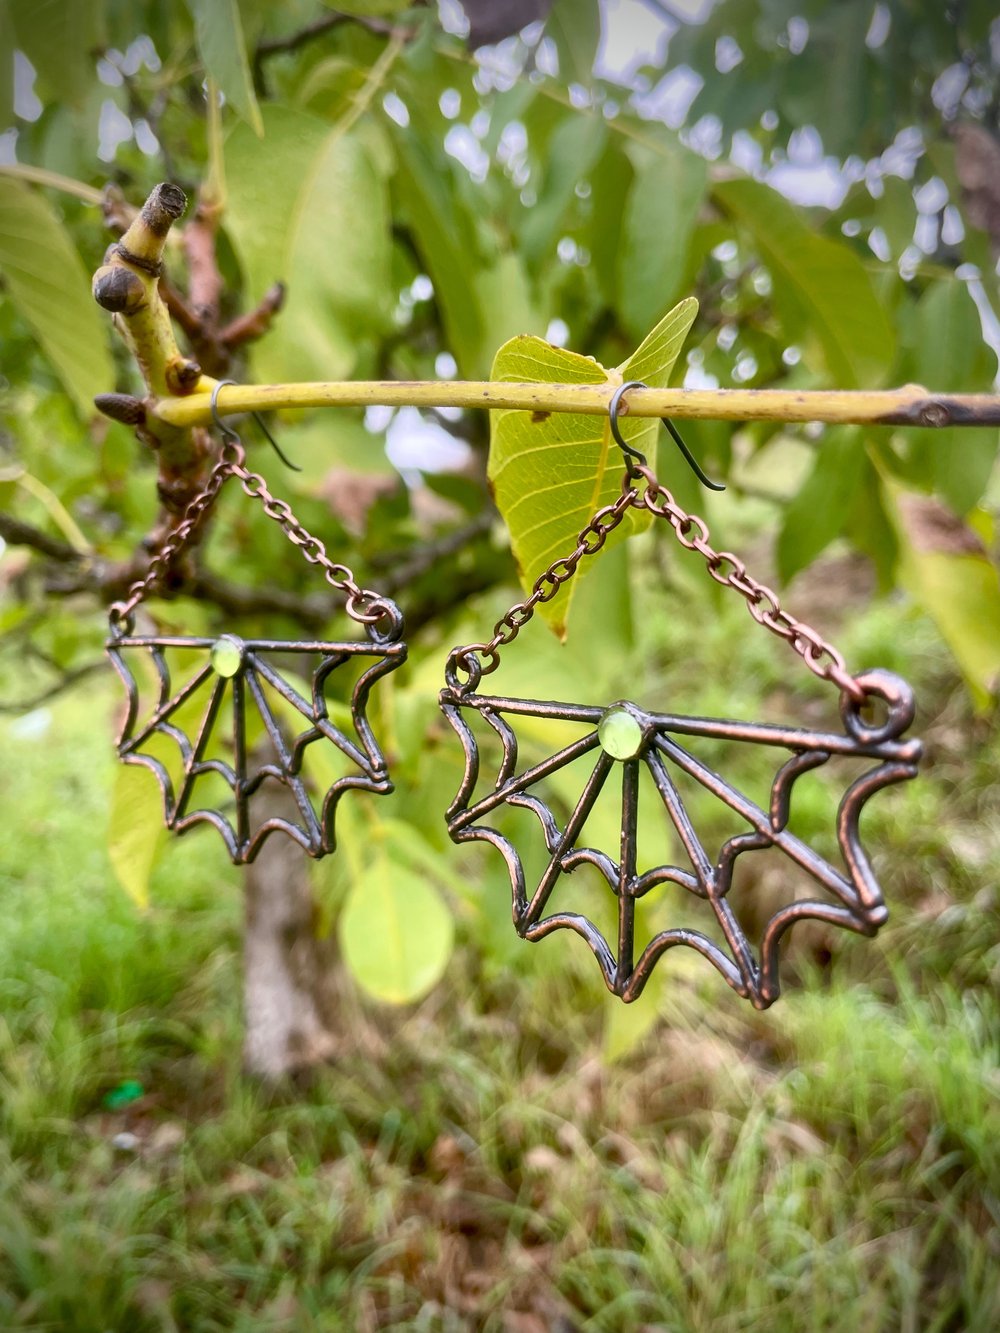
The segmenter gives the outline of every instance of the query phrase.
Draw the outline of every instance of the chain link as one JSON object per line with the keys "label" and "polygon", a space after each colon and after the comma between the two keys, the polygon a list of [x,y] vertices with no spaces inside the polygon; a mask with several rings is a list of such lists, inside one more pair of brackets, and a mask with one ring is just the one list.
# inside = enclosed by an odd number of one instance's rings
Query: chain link
{"label": "chain link", "polygon": [[388,613],[387,603],[376,593],[358,586],[350,567],[330,560],[323,542],[300,523],[287,502],[272,496],[262,475],[247,470],[245,451],[237,436],[227,430],[218,459],[213,467],[203,489],[188,504],[181,519],[152,557],[144,577],[131,585],[124,599],[111,605],[110,617],[113,628],[130,628],[134,611],[147,595],[163,585],[178,557],[187,549],[226,481],[232,476],[239,480],[246,495],[260,502],[267,517],[275,521],[308,562],[321,568],[328,584],[337,591],[346,593],[346,611],[351,618],[364,625],[374,625]]}
{"label": "chain link", "polygon": [[[858,706],[865,701],[868,692],[848,670],[840,652],[814,629],[782,609],[777,593],[748,574],[744,561],[729,551],[718,551],[711,545],[708,526],[699,515],[686,513],[645,464],[632,462],[624,478],[621,497],[612,505],[601,509],[580,533],[576,548],[569,556],[556,560],[536,580],[530,595],[522,602],[515,603],[496,623],[491,639],[452,651],[448,666],[459,688],[467,688],[499,666],[501,647],[511,642],[532,616],[538,603],[552,600],[562,584],[574,575],[581,560],[599,551],[630,508],[643,509],[669,522],[680,545],[702,555],[712,579],[742,595],[754,620],[791,645],[812,673],[834,684]],[[457,680],[456,671],[463,670],[469,678],[464,686]],[[634,483],[645,482],[641,491]]]}
{"label": "chain link", "polygon": [[734,590],[745,599],[749,612],[757,622],[788,643],[815,675],[834,684],[858,705],[865,701],[866,691],[849,671],[841,653],[810,626],[796,619],[782,608],[777,593],[748,574],[744,562],[728,551],[717,552],[711,545],[708,527],[700,516],[688,513],[679,506],[670,491],[662,485],[648,467],[640,464],[636,469],[647,483],[645,489],[638,498],[637,505],[669,521],[680,544],[697,552],[705,559],[709,574],[718,582]]}
{"label": "chain link", "polygon": [[531,593],[524,601],[516,603],[496,622],[492,636],[488,642],[472,644],[454,651],[449,658],[449,668],[464,670],[470,677],[486,675],[496,670],[500,663],[499,648],[513,641],[532,617],[537,604],[552,601],[560,587],[574,575],[581,560],[601,550],[611,532],[620,525],[626,513],[640,501],[640,493],[629,485],[627,476],[622,493],[616,502],[599,510],[579,534],[576,548],[571,554],[555,561],[536,580]]}

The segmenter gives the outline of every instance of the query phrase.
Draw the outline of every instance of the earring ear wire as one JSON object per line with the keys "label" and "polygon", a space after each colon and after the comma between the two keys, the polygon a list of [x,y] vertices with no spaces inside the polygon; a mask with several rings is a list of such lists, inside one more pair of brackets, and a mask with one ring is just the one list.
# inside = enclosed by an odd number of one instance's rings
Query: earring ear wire
{"label": "earring ear wire", "polygon": [[[648,388],[642,381],[629,381],[622,384],[615,392],[609,404],[609,418],[612,437],[625,456],[626,470],[630,480],[637,480],[641,475],[637,466],[649,467],[645,456],[624,440],[618,421],[624,394],[632,388]],[[719,492],[726,490],[725,484],[715,482],[706,475],[671,421],[665,417],[660,420],[703,487]]]}

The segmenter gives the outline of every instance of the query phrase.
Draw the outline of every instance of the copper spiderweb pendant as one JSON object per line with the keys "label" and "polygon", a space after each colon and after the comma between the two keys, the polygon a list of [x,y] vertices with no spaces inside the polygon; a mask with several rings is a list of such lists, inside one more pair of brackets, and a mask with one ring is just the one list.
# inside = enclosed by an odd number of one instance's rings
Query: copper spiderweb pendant
{"label": "copper spiderweb pendant", "polygon": [[[299,524],[286,502],[271,496],[261,475],[247,471],[242,444],[215,412],[219,384],[213,396],[213,411],[224,437],[221,455],[206,483],[153,558],[147,572],[111,610],[107,652],[125,686],[128,704],[117,744],[122,761],[151,769],[160,785],[166,826],[180,834],[202,822],[218,830],[234,863],[251,862],[272,832],[283,832],[316,858],[335,849],[335,815],[340,798],[350,789],[382,794],[392,791],[388,768],[366,713],[372,687],[407,658],[403,618],[394,601],[358,586],[349,568],[330,560],[322,543]],[[147,595],[161,585],[230,477],[238,479],[245,494],[258,501],[310,564],[319,566],[328,585],[345,595],[345,613],[366,632],[363,641],[243,639],[229,633],[215,638],[136,633],[135,610]],[[267,782],[279,783],[292,795],[296,816],[255,815],[256,802]],[[332,717],[326,689],[334,672],[354,670],[349,703],[339,724]],[[310,777],[306,770],[316,746],[334,749]],[[206,803],[200,792],[208,782],[218,797],[221,782],[229,794]],[[152,699],[148,704],[139,683],[153,677]],[[329,774],[335,768],[336,775],[319,785],[315,772]]]}

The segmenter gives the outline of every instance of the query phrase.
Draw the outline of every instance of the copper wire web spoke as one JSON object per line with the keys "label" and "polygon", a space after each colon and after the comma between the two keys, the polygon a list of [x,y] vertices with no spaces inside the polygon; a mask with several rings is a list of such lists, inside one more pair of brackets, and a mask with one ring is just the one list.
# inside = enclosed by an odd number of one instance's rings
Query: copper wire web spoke
{"label": "copper wire web spoke", "polygon": [[[867,734],[860,724],[838,733],[670,714],[640,713],[647,732],[637,755],[618,761],[603,749],[596,727],[609,710],[603,707],[479,695],[452,684],[441,693],[441,707],[462,742],[466,757],[466,774],[446,819],[454,841],[487,841],[504,855],[510,874],[514,926],[521,937],[534,942],[561,928],[580,933],[595,954],[609,990],[627,1001],[637,999],[659,957],[675,946],[694,948],[713,964],[735,991],[762,1009],[779,997],[778,944],[792,924],[809,917],[872,936],[887,917],[884,899],[859,836],[858,823],[862,807],[877,790],[915,776],[921,748],[918,740],[900,738],[912,716],[912,697],[905,683],[886,673],[866,673],[869,684],[876,682],[891,699],[887,722]],[[780,851],[831,895],[832,901],[799,898],[774,912],[764,928],[757,956],[727,899],[738,858],[749,851],[772,849]],[[847,786],[840,804],[836,830],[844,867],[835,866],[787,828],[794,785],[801,776],[826,764],[833,756],[878,761]],[[689,751],[677,737],[734,741],[788,752],[771,779],[767,810]],[[635,903],[659,884],[674,883],[711,908],[726,948],[700,931],[677,927],[659,932],[636,958]],[[579,911],[544,912],[561,878],[587,863],[598,871],[618,899],[617,946],[614,950],[597,926]],[[640,873],[635,862],[640,768],[644,767],[691,866],[663,864]],[[737,814],[750,827],[728,838],[714,859],[706,852],[673,773],[682,772]],[[537,817],[549,857],[534,889],[527,888],[521,855],[507,836],[484,820],[505,805],[525,808]],[[518,771],[517,716],[576,722],[588,728],[583,735]],[[581,843],[587,820],[616,766],[621,769],[620,845],[615,854]],[[535,785],[595,750],[599,751],[573,807],[562,824]],[[502,754],[494,788],[474,800],[480,773],[480,745],[466,717],[478,713],[502,742]]]}
{"label": "copper wire web spoke", "polygon": [[[209,823],[221,834],[232,859],[239,864],[253,860],[270,833],[283,831],[314,857],[335,849],[335,809],[343,792],[354,789],[383,794],[391,790],[387,767],[365,712],[371,685],[406,660],[405,644],[372,642],[285,641],[268,639],[228,640],[240,648],[240,663],[232,675],[218,674],[211,661],[196,667],[186,682],[174,692],[165,653],[178,649],[212,652],[221,639],[174,636],[136,635],[111,637],[106,648],[127,690],[128,706],[117,749],[124,762],[144,766],[154,773],[161,789],[166,825],[179,834],[200,823]],[[357,771],[337,778],[324,792],[318,813],[301,770],[309,745],[329,741]],[[350,710],[357,738],[353,740],[329,719],[324,689],[328,677],[339,667],[358,659],[372,659],[353,686]],[[269,778],[280,782],[292,793],[300,819],[270,818],[253,830],[251,800]],[[224,779],[233,794],[234,816],[231,821],[219,808],[189,809],[197,779],[211,772]],[[141,653],[150,655],[158,680],[158,697],[150,715],[139,724],[140,691],[126,657]],[[312,673],[308,699],[267,660],[266,652],[321,658]],[[232,765],[223,759],[204,757],[228,691],[232,708]],[[246,733],[248,705],[257,711],[275,756],[251,768]],[[176,788],[165,763],[143,748],[158,734],[171,738],[179,746],[182,769]],[[271,689],[309,724],[290,740],[267,697]],[[176,723],[176,715],[208,685],[207,699],[191,738]]]}

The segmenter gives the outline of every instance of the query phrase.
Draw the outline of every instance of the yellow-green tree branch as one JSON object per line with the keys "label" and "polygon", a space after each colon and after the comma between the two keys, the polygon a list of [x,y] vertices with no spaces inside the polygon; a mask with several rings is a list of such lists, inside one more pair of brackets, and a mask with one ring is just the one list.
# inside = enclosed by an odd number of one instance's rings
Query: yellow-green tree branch
{"label": "yellow-green tree branch", "polygon": [[[633,389],[627,395],[621,410],[635,416],[748,421],[757,420],[941,427],[951,425],[1000,425],[1000,395],[935,393],[915,384],[895,390],[843,391]],[[352,381],[228,386],[219,391],[218,406],[222,415],[258,410],[381,405],[478,409],[518,409],[543,413],[564,412],[605,415],[616,384],[592,385],[466,381]],[[183,398],[163,398],[151,406],[151,415],[175,428],[211,423],[211,396],[203,378],[198,391]]]}

